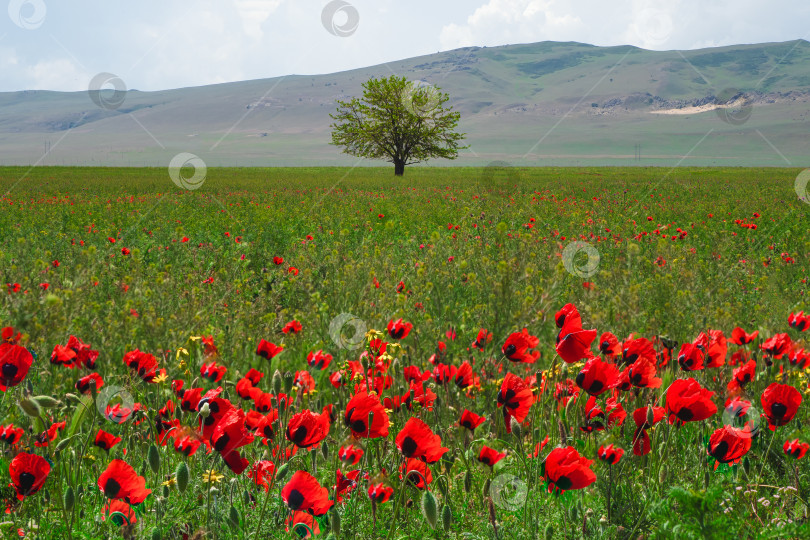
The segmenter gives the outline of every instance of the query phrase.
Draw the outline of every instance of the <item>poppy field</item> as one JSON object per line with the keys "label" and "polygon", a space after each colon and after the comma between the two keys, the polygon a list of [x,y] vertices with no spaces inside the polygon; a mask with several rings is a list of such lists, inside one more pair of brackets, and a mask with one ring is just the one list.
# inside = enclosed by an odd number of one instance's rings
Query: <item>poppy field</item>
{"label": "poppy field", "polygon": [[336,538],[572,539],[577,538],[807,538],[810,473],[808,302],[810,204],[796,193],[804,173],[798,169],[515,168],[501,165],[484,168],[410,168],[402,179],[380,168],[210,169],[195,190],[178,188],[165,169],[57,168],[0,168],[0,500],[0,534],[5,538]]}

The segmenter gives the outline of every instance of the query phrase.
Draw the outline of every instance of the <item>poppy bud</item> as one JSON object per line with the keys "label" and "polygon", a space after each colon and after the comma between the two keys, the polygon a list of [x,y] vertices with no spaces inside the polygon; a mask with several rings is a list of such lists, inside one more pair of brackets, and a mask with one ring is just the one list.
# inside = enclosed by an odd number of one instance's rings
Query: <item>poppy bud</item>
{"label": "poppy bud", "polygon": [[747,456],[746,455],[743,459],[743,469],[746,475],[746,477],[750,477],[750,462]]}
{"label": "poppy bud", "polygon": [[292,372],[285,372],[283,376],[283,380],[284,392],[285,394],[289,394],[293,386],[295,378],[295,374]]}
{"label": "poppy bud", "polygon": [[483,486],[482,493],[485,498],[489,496],[490,490],[491,481],[490,478],[487,478]]}
{"label": "poppy bud", "polygon": [[285,464],[279,468],[278,469],[276,475],[276,480],[280,482],[284,480],[284,479],[287,475],[289,467],[289,464]]}
{"label": "poppy bud", "polygon": [[163,497],[167,499],[170,494],[170,491],[168,485],[164,485],[162,490],[163,494]]}
{"label": "poppy bud", "polygon": [[312,471],[312,475],[317,474],[317,452],[311,452]]}
{"label": "poppy bud", "polygon": [[228,519],[229,523],[234,529],[238,529],[241,521],[239,513],[237,509],[232,505],[231,505]]}
{"label": "poppy bud", "polygon": [[328,444],[324,439],[321,444],[321,452],[324,459],[328,461],[329,457],[329,448]]}
{"label": "poppy bud", "polygon": [[334,509],[330,512],[330,523],[331,531],[336,535],[334,536],[339,536],[341,531],[341,518],[339,513]]}
{"label": "poppy bud", "polygon": [[276,370],[273,375],[272,379],[272,383],[271,385],[273,390],[276,395],[280,394],[282,389],[282,376],[279,370]]}
{"label": "poppy bud", "polygon": [[36,418],[40,416],[41,410],[37,402],[27,398],[20,401],[20,406],[25,413],[26,414],[31,417]]}
{"label": "poppy bud", "polygon": [[566,405],[565,410],[565,417],[566,421],[571,422],[572,422],[572,417],[571,419],[572,414],[574,411],[574,406],[576,401],[575,398],[571,397]]}
{"label": "poppy bud", "polygon": [[158,527],[154,527],[152,530],[151,535],[151,540],[161,540],[162,536],[160,529]]}
{"label": "poppy bud", "polygon": [[470,471],[468,470],[465,475],[464,480],[464,490],[467,494],[471,491],[472,483],[472,475]]}
{"label": "poppy bud", "polygon": [[512,416],[510,423],[510,425],[512,432],[517,439],[520,440],[522,439],[522,427],[520,423]]}
{"label": "poppy bud", "polygon": [[154,443],[148,448],[147,458],[150,467],[155,474],[159,473],[160,467],[160,457],[159,452],[156,445]]}
{"label": "poppy bud", "polygon": [[64,508],[66,512],[71,512],[73,508],[75,500],[73,488],[69,485],[63,496],[63,500]]}
{"label": "poppy bud", "polygon": [[249,507],[252,503],[250,491],[246,490],[243,493],[243,498],[244,504]]}
{"label": "poppy bud", "polygon": [[449,532],[450,527],[452,520],[452,513],[448,505],[445,504],[443,508],[441,517],[442,519],[442,526],[445,532]]}
{"label": "poppy bud", "polygon": [[437,502],[433,494],[429,491],[425,489],[421,501],[421,509],[425,518],[432,528],[436,527],[438,516]]}
{"label": "poppy bud", "polygon": [[666,465],[662,465],[659,472],[659,482],[662,486],[666,483],[667,475],[667,470]]}
{"label": "poppy bud", "polygon": [[709,485],[711,477],[710,472],[707,470],[704,475],[704,485],[707,489]]}
{"label": "poppy bud", "polygon": [[654,412],[653,407],[649,406],[647,408],[646,418],[646,422],[647,426],[651,426],[650,427],[654,425]]}
{"label": "poppy bud", "polygon": [[36,396],[32,398],[41,407],[48,408],[52,408],[57,406],[60,402],[54,398],[50,396],[44,395]]}
{"label": "poppy bud", "polygon": [[447,482],[445,478],[440,478],[437,482],[438,487],[444,499],[446,499],[448,494],[448,489]]}
{"label": "poppy bud", "polygon": [[544,532],[544,536],[545,540],[552,540],[554,533],[554,529],[552,523],[548,523],[546,527]]}
{"label": "poppy bud", "polygon": [[578,509],[576,506],[572,506],[569,510],[569,515],[571,520],[575,522],[578,518]]}
{"label": "poppy bud", "polygon": [[189,470],[187,464],[184,462],[180,462],[176,468],[175,477],[177,484],[178,489],[180,493],[184,493],[188,485],[189,481]]}
{"label": "poppy bud", "polygon": [[67,438],[59,441],[59,442],[56,446],[56,452],[60,452],[61,451],[68,446],[71,441],[71,438]]}
{"label": "poppy bud", "polygon": [[200,415],[204,418],[208,418],[210,415],[210,410],[209,403],[207,402],[206,401],[200,409]]}

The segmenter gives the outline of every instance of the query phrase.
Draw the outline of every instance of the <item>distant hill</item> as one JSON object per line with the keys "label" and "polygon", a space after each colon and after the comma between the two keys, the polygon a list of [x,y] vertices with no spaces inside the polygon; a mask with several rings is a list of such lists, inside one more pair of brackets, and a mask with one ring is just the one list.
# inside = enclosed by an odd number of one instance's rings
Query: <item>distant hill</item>
{"label": "distant hill", "polygon": [[700,50],[655,52],[629,46],[599,47],[578,43],[543,42],[532,44],[465,48],[330,75],[284,77],[155,92],[128,91],[118,110],[106,110],[94,105],[87,92],[24,91],[0,94],[0,164],[166,165],[177,153],[191,151],[210,165],[347,165],[358,161],[330,145],[329,113],[335,111],[335,101],[361,94],[361,84],[370,77],[396,74],[437,85],[452,96],[451,104],[462,113],[461,128],[470,147],[456,162],[434,161],[437,165],[484,165],[497,160],[519,165],[744,165],[807,166],[810,119],[810,43],[803,41],[733,46]]}

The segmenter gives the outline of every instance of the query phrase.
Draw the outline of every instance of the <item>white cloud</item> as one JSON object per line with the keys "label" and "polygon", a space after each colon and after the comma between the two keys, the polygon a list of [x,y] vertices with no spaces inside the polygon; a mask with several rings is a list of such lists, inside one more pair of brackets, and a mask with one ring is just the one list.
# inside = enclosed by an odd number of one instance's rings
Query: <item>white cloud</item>
{"label": "white cloud", "polygon": [[57,59],[55,60],[43,60],[25,68],[25,74],[31,89],[77,91],[86,90],[90,77],[75,65],[71,59]]}
{"label": "white cloud", "polygon": [[442,29],[440,40],[442,47],[446,49],[474,45],[495,45],[550,40],[565,40],[578,33],[582,33],[583,27],[581,18],[564,10],[558,6],[556,0],[491,0],[478,8],[469,16],[465,25],[449,24]]}
{"label": "white cloud", "polygon": [[237,11],[241,20],[244,32],[252,39],[260,40],[264,34],[262,27],[263,25],[278,7],[282,4],[283,0],[233,0]]}

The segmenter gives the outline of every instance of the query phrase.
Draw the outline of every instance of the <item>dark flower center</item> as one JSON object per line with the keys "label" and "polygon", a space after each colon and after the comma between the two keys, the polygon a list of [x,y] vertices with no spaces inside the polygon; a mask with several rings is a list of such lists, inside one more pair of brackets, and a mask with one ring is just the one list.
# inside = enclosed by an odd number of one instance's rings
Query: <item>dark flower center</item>
{"label": "dark flower center", "polygon": [[787,406],[779,402],[777,402],[772,405],[771,410],[773,416],[777,418],[783,418],[787,413]]}
{"label": "dark flower center", "polygon": [[572,486],[572,482],[569,478],[565,476],[561,476],[561,477],[554,481],[554,483],[559,489],[564,490],[568,490]]}
{"label": "dark flower center", "polygon": [[295,431],[292,438],[297,445],[301,445],[305,440],[307,436],[308,432],[307,427],[301,424]]}
{"label": "dark flower center", "polygon": [[729,450],[729,444],[725,441],[720,441],[715,447],[711,449],[711,455],[719,461],[723,462],[725,457]]}
{"label": "dark flower center", "polygon": [[116,498],[119,493],[121,489],[121,485],[113,478],[108,478],[105,484],[104,488],[104,492],[107,497],[112,499]]}
{"label": "dark flower center", "polygon": [[215,442],[214,447],[215,450],[220,451],[224,450],[227,446],[230,440],[230,439],[229,435],[225,434],[222,436]]}
{"label": "dark flower center", "polygon": [[300,491],[293,489],[290,493],[288,497],[288,506],[293,510],[298,510],[302,506],[305,501],[305,497]]}
{"label": "dark flower center", "polygon": [[2,366],[2,377],[4,381],[12,381],[18,373],[18,368],[15,364],[7,363]]}
{"label": "dark flower center", "polygon": [[22,495],[30,495],[36,478],[34,474],[30,472],[23,472],[19,477],[19,484],[20,490],[19,490]]}
{"label": "dark flower center", "polygon": [[509,344],[504,350],[505,356],[509,357],[513,356],[517,351],[517,349],[514,344]]}
{"label": "dark flower center", "polygon": [[694,417],[694,413],[690,409],[684,407],[684,408],[680,409],[678,413],[676,415],[679,419],[685,422],[689,421]]}
{"label": "dark flower center", "polygon": [[405,457],[410,457],[418,450],[418,446],[415,440],[409,436],[406,436],[401,445],[402,452]]}

